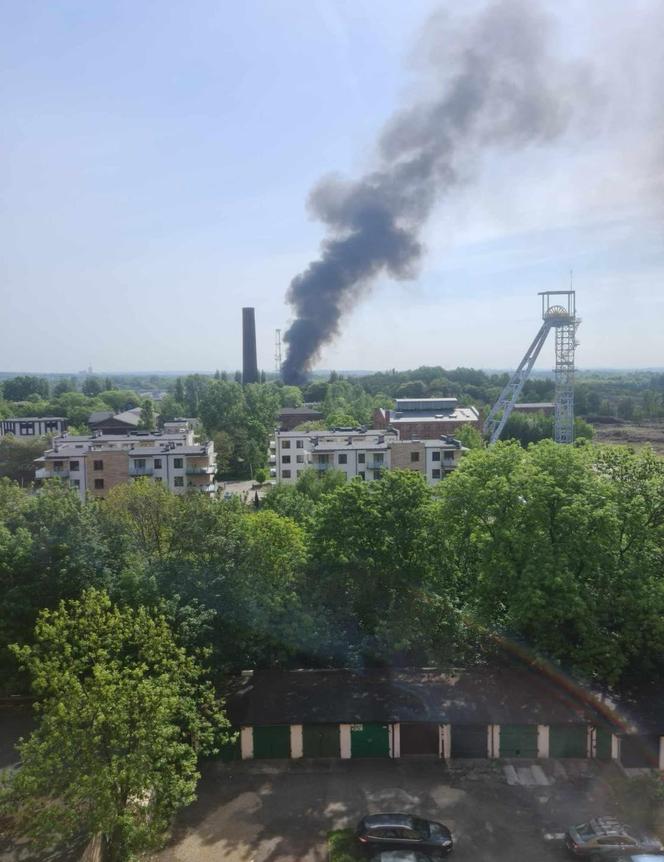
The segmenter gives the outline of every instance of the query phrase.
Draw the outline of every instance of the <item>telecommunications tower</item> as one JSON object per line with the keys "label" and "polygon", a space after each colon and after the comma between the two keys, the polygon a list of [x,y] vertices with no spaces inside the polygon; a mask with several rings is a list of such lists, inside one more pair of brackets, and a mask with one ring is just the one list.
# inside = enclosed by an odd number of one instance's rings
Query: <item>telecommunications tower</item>
{"label": "telecommunications tower", "polygon": [[542,298],[542,325],[534,340],[488,415],[483,428],[491,445],[498,440],[551,329],[555,330],[555,395],[554,440],[558,443],[572,444],[574,437],[574,386],[576,331],[580,321],[576,315],[575,290],[563,291],[547,291],[539,294]]}

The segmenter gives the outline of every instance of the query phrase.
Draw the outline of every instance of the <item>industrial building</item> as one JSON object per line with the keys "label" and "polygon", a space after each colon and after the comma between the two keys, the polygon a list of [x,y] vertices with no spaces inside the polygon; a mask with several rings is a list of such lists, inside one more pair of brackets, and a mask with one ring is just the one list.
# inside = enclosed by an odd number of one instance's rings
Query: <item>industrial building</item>
{"label": "industrial building", "polygon": [[321,476],[328,470],[342,471],[348,480],[355,478],[370,481],[379,479],[385,469],[405,469],[419,472],[429,484],[435,484],[457,467],[465,449],[456,438],[446,437],[435,440],[400,440],[396,431],[392,429],[381,430],[358,428],[348,428],[317,432],[292,431],[275,433],[275,461],[276,477],[279,482],[294,483],[305,469],[313,469]]}
{"label": "industrial building", "polygon": [[404,398],[396,399],[396,405],[394,410],[375,408],[372,425],[376,428],[383,429],[391,428],[397,431],[400,440],[437,439],[444,435],[452,435],[463,427],[474,427],[479,429],[479,414],[475,406],[460,407],[456,398],[449,397],[445,398]]}
{"label": "industrial building", "polygon": [[216,492],[216,458],[213,442],[196,442],[192,431],[186,428],[172,433],[156,434],[141,433],[110,435],[63,436],[55,439],[53,446],[35,461],[37,480],[57,478],[67,482],[71,488],[77,491],[81,500],[105,497],[114,486],[144,477],[161,484],[177,495],[195,491],[210,495]]}

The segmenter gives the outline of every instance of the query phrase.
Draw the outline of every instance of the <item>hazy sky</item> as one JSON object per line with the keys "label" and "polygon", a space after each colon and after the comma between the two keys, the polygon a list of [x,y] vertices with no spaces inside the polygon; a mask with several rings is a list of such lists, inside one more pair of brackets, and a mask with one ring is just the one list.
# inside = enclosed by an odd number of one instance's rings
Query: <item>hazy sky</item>
{"label": "hazy sky", "polygon": [[[334,171],[354,178],[371,166],[378,134],[392,113],[415,98],[420,65],[416,45],[433,10],[482,9],[486,3],[358,0],[244,0],[241,4],[208,0],[57,0],[0,0],[0,284],[1,308],[0,371],[76,371],[90,364],[98,371],[238,368],[242,305],[256,306],[260,366],[274,368],[274,328],[286,329],[293,315],[284,298],[291,279],[316,257],[325,230],[307,211],[307,196],[320,177]],[[579,366],[664,366],[664,6],[660,0],[557,0],[542,4],[554,18],[554,48],[565,62],[584,64],[586,96],[567,133],[549,145],[490,154],[470,181],[441,199],[422,236],[427,247],[417,278],[409,282],[378,281],[347,316],[341,336],[320,356],[319,367],[380,369],[428,364],[504,367],[516,365],[539,325],[538,290],[567,288],[571,268],[581,317]],[[552,344],[538,367],[553,365]]]}

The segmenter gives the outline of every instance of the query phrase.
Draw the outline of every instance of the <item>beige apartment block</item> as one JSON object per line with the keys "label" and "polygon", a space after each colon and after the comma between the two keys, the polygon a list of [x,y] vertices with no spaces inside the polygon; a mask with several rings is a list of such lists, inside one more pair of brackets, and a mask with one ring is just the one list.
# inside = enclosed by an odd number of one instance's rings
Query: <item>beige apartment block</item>
{"label": "beige apartment block", "polygon": [[113,487],[129,480],[128,470],[129,464],[129,459],[126,451],[100,450],[102,451],[91,451],[85,454],[86,470],[86,492],[89,497],[104,498]]}
{"label": "beige apartment block", "polygon": [[390,465],[391,469],[397,469],[414,471],[425,475],[426,459],[426,452],[424,443],[421,441],[395,441],[389,445],[390,453]]}

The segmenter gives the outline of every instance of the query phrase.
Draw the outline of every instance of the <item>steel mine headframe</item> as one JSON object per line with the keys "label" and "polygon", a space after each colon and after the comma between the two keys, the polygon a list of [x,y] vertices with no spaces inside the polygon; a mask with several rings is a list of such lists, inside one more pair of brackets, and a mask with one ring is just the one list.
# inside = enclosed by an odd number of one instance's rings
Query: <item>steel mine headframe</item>
{"label": "steel mine headframe", "polygon": [[528,378],[551,329],[555,330],[555,395],[554,440],[559,443],[572,443],[574,439],[574,385],[576,333],[580,320],[576,315],[575,290],[563,291],[546,291],[539,294],[542,298],[542,325],[516,370],[512,375],[486,418],[483,429],[489,440],[490,445],[498,440]]}

